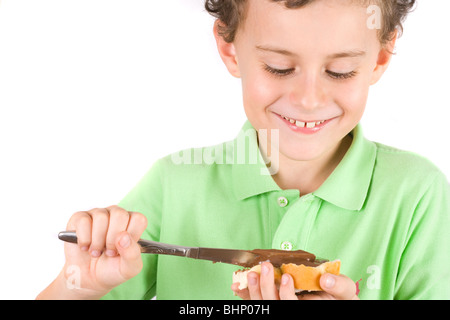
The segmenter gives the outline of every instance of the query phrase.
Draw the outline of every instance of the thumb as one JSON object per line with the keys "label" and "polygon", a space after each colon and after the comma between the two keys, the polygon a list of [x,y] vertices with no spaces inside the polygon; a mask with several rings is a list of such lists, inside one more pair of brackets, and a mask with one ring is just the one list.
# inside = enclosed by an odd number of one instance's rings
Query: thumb
{"label": "thumb", "polygon": [[139,274],[143,266],[142,262],[141,253],[140,247],[137,242],[133,241],[132,237],[128,232],[124,231],[119,234],[116,240],[116,247],[120,256],[120,272],[123,277],[128,280]]}
{"label": "thumb", "polygon": [[320,279],[320,284],[323,290],[331,295],[338,300],[357,300],[358,298],[356,294],[356,284],[349,278],[343,275],[339,275],[337,276],[329,273],[325,273]]}

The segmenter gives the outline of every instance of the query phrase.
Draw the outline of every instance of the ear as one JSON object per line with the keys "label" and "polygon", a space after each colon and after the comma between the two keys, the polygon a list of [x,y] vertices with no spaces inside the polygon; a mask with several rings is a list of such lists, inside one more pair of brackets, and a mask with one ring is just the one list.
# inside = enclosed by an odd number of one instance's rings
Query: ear
{"label": "ear", "polygon": [[223,62],[227,68],[231,75],[237,78],[240,78],[240,72],[234,43],[230,43],[226,42],[224,38],[219,34],[219,30],[220,20],[216,20],[214,24],[214,36],[216,40],[218,50]]}
{"label": "ear", "polygon": [[397,39],[398,33],[396,30],[395,33],[392,39],[382,47],[378,55],[377,63],[372,75],[371,83],[369,84],[373,85],[379,81],[381,77],[387,69],[391,60],[395,46],[395,45]]}

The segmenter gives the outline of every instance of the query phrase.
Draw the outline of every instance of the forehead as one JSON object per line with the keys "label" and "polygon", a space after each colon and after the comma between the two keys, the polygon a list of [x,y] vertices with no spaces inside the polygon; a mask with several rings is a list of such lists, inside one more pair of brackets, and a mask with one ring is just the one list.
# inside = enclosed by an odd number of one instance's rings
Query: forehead
{"label": "forehead", "polygon": [[279,3],[268,0],[248,0],[246,11],[246,19],[239,32],[248,41],[258,45],[265,45],[289,48],[289,51],[306,53],[310,51],[316,54],[320,53],[327,54],[334,50],[336,52],[357,47],[366,50],[373,42],[377,42],[377,31],[367,28],[367,21],[369,17],[366,6],[361,3],[366,1],[342,0],[317,0],[305,6],[294,9],[287,9],[283,3]]}

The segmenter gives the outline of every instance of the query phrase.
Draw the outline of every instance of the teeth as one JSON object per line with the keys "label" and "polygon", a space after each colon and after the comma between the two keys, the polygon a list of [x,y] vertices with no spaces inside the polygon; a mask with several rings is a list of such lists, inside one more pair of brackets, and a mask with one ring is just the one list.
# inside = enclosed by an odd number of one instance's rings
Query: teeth
{"label": "teeth", "polygon": [[288,121],[293,124],[294,124],[298,127],[303,128],[314,128],[319,125],[324,123],[325,121],[325,120],[317,122],[305,122],[299,121],[282,116],[282,118]]}
{"label": "teeth", "polygon": [[299,127],[305,127],[306,123],[305,122],[297,121],[296,122],[296,126]]}

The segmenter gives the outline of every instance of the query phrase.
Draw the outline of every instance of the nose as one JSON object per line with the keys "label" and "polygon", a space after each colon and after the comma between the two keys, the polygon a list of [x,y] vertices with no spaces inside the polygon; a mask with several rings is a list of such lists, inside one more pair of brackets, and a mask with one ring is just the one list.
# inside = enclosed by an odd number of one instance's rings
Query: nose
{"label": "nose", "polygon": [[324,86],[321,80],[317,74],[309,73],[311,74],[303,74],[299,76],[299,78],[293,80],[292,84],[290,88],[289,99],[290,103],[294,106],[296,106],[306,111],[311,111],[326,105],[328,97]]}

